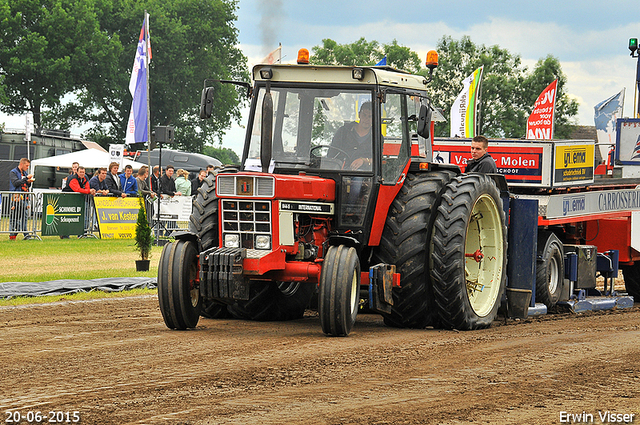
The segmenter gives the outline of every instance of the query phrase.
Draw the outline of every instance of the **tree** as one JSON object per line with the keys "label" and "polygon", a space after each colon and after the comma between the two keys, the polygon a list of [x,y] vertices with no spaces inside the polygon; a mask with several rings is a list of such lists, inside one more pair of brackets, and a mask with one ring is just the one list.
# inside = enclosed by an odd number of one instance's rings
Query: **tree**
{"label": "tree", "polygon": [[42,108],[53,107],[59,104],[61,98],[74,89],[86,83],[88,78],[95,78],[90,74],[98,70],[95,66],[98,61],[111,62],[117,52],[117,40],[109,38],[99,27],[98,18],[101,13],[110,13],[110,2],[106,0],[98,5],[99,0],[0,0],[0,17],[2,36],[0,40],[0,71],[3,77],[4,90],[7,97],[0,105],[0,110],[10,114],[20,114],[30,110],[33,114],[36,127],[42,126]]}
{"label": "tree", "polygon": [[[38,122],[67,129],[73,124],[91,124],[85,136],[105,146],[110,143],[123,143],[132,99],[128,89],[129,80],[145,9],[150,13],[150,34],[153,57],[150,65],[150,119],[152,128],[159,125],[174,125],[177,147],[199,153],[206,143],[215,143],[217,134],[230,126],[231,120],[240,120],[239,104],[245,100],[245,93],[230,86],[219,88],[212,119],[202,121],[198,118],[200,92],[205,78],[249,80],[246,59],[238,48],[237,30],[232,22],[236,19],[237,0],[0,0],[0,22],[6,18],[12,26],[0,45],[0,66],[6,73],[8,64],[17,70],[11,74],[7,73],[6,83],[15,106],[4,110],[10,113],[24,112],[19,100],[50,108],[41,114],[37,109]],[[43,18],[23,19],[28,12],[53,10],[57,12],[37,12],[47,16],[47,28],[41,22]],[[16,43],[19,46],[32,38],[39,43],[19,52],[10,47]],[[65,95],[72,94],[72,100],[61,105],[60,100]],[[38,87],[28,82],[40,78]],[[23,78],[9,81],[9,74]],[[33,76],[26,71],[33,69]]]}
{"label": "tree", "polygon": [[228,148],[217,147],[209,146],[205,146],[203,154],[210,156],[219,160],[223,165],[232,164],[240,164],[240,160],[238,156],[232,149]]}
{"label": "tree", "polygon": [[[437,44],[440,61],[429,89],[434,104],[442,109],[447,117],[453,102],[462,89],[462,80],[471,74],[477,68],[484,66],[481,87],[481,96],[478,103],[479,120],[478,133],[491,137],[521,138],[525,136],[527,118],[532,111],[535,101],[544,88],[558,78],[558,89],[556,105],[555,138],[568,137],[577,115],[578,104],[565,93],[566,78],[557,59],[549,55],[546,59],[538,61],[531,73],[522,65],[520,56],[496,46],[475,45],[467,35],[457,41],[445,35]],[[450,130],[449,123],[441,123],[436,125],[435,135],[440,136],[449,136]]]}
{"label": "tree", "polygon": [[369,66],[376,64],[385,57],[387,57],[387,65],[399,69],[406,70],[410,72],[418,72],[420,69],[420,60],[417,54],[404,46],[400,46],[395,39],[389,44],[380,45],[377,41],[368,42],[365,38],[361,38],[355,42],[350,44],[339,44],[331,39],[323,39],[323,46],[314,46],[312,49],[313,54],[309,61],[313,64],[324,65]]}

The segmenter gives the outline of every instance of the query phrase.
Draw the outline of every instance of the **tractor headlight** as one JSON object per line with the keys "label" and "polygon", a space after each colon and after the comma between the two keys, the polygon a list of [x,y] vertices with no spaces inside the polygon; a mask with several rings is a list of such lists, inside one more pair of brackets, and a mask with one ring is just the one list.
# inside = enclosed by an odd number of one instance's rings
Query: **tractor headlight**
{"label": "tractor headlight", "polygon": [[257,235],[256,238],[256,249],[270,249],[271,247],[271,239],[269,235]]}
{"label": "tractor headlight", "polygon": [[228,248],[239,248],[240,246],[240,238],[238,234],[225,234],[224,239],[224,246]]}

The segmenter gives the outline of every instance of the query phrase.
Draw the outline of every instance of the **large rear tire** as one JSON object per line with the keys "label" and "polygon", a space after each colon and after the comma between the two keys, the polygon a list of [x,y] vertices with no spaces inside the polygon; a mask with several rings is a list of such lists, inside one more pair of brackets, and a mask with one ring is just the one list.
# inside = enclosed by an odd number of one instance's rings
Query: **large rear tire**
{"label": "large rear tire", "polygon": [[452,178],[453,173],[445,172],[435,172],[427,174],[409,174],[401,190],[390,207],[379,247],[375,250],[373,263],[396,264],[396,270],[401,276],[401,288],[394,288],[392,313],[383,315],[385,324],[396,327],[422,328],[437,325],[432,291],[428,269],[429,247],[435,212],[440,202],[441,195],[447,182]]}
{"label": "large rear tire", "polygon": [[315,290],[314,285],[309,283],[293,282],[259,282],[250,282],[250,299],[247,301],[239,300],[228,306],[228,309],[232,316],[239,319],[246,319],[260,321],[279,321],[294,320],[302,318],[312,296]]}
{"label": "large rear tire", "polygon": [[538,243],[537,254],[538,258],[536,266],[536,302],[544,303],[549,310],[556,305],[561,295],[564,283],[564,254],[563,245],[556,235],[548,231],[541,231],[538,236]]}
{"label": "large rear tire", "polygon": [[447,186],[437,213],[432,236],[431,275],[439,318],[445,328],[465,330],[481,329],[490,326],[496,316],[505,287],[506,277],[506,255],[507,249],[505,220],[498,189],[490,177],[480,174],[470,174],[456,177]]}
{"label": "large rear tire", "polygon": [[640,301],[640,261],[636,261],[633,265],[625,265],[621,266],[624,278],[625,288],[628,294],[634,297],[634,302],[639,303]]}
{"label": "large rear tire", "polygon": [[329,247],[323,262],[319,287],[319,313],[321,326],[324,333],[331,336],[347,336],[355,323],[358,311],[360,278],[360,264],[355,248],[340,245]]}
{"label": "large rear tire", "polygon": [[193,328],[197,325],[202,305],[197,278],[199,274],[196,245],[189,241],[178,240],[164,246],[159,263],[158,274],[158,296],[160,309],[166,326],[172,329],[183,330],[189,328]]}

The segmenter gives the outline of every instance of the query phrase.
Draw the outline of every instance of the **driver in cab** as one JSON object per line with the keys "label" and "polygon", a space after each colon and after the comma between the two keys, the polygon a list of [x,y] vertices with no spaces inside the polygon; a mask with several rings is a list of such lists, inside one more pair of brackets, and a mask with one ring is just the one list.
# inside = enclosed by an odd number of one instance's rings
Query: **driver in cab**
{"label": "driver in cab", "polygon": [[336,131],[331,144],[334,147],[344,151],[349,156],[346,160],[345,168],[348,163],[351,170],[371,170],[372,160],[372,103],[369,100],[361,105],[359,113],[359,121],[346,123]]}

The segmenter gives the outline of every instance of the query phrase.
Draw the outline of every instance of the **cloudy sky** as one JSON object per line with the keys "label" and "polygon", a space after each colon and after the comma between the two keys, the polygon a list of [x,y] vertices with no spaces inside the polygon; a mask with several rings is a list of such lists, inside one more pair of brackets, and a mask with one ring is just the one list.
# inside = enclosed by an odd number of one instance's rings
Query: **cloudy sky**
{"label": "cloudy sky", "polygon": [[[350,43],[362,37],[382,43],[390,43],[393,39],[417,52],[423,60],[428,50],[435,48],[437,41],[445,34],[457,39],[467,34],[475,44],[497,45],[521,56],[524,64],[532,68],[536,61],[550,54],[558,58],[568,79],[567,92],[580,103],[578,120],[581,125],[593,125],[593,106],[626,87],[625,116],[633,116],[633,89],[637,60],[629,57],[628,42],[629,37],[640,37],[640,20],[635,16],[637,3],[629,1],[603,1],[543,0],[523,2],[510,0],[460,1],[425,1],[407,0],[396,2],[372,0],[356,2],[340,0],[309,1],[291,0],[239,0],[236,26],[239,31],[240,46],[249,60],[250,66],[258,62],[268,53],[282,43],[283,62],[294,61],[299,48],[320,45],[325,37],[341,43]],[[224,139],[224,143],[238,152],[242,142],[238,140],[240,129],[234,128]],[[24,118],[15,117],[18,123],[24,123]]]}

